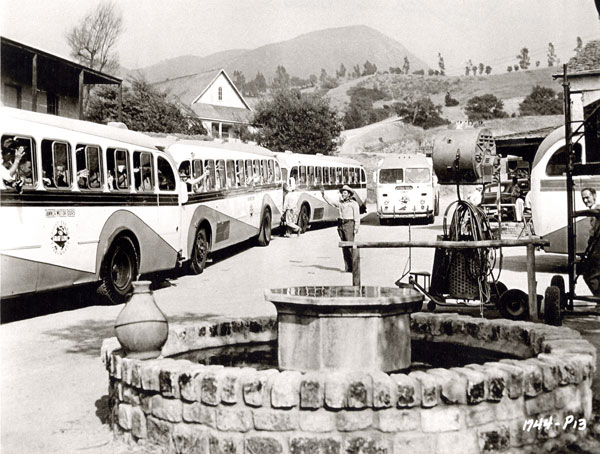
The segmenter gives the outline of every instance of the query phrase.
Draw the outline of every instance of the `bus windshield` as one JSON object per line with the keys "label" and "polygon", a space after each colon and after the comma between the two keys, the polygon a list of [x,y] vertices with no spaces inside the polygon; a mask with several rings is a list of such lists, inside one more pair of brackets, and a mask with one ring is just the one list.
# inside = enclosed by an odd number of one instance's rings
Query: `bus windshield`
{"label": "bus windshield", "polygon": [[395,169],[384,169],[380,170],[379,177],[379,183],[385,184],[389,184],[402,183],[403,181],[403,168],[397,168]]}
{"label": "bus windshield", "polygon": [[406,183],[426,183],[430,181],[430,170],[427,168],[406,168]]}

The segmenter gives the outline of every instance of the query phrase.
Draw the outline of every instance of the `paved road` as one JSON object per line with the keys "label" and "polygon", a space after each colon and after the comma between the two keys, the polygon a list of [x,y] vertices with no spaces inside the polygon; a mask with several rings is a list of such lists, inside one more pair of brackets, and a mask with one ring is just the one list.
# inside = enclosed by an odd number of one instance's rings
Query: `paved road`
{"label": "paved road", "polygon": [[[26,302],[40,306],[39,315],[34,311],[25,319],[0,325],[1,381],[1,447],[3,453],[68,453],[75,452],[100,453],[128,452],[127,448],[114,443],[106,422],[107,376],[99,358],[99,349],[104,338],[113,336],[113,323],[122,307],[97,305],[88,293],[81,301],[73,302],[45,297]],[[351,285],[351,274],[342,272],[343,262],[335,228],[329,227],[311,230],[299,238],[274,238],[270,246],[265,248],[247,246],[220,257],[200,276],[185,276],[171,279],[155,293],[157,302],[172,324],[190,323],[216,316],[262,315],[275,313],[273,306],[263,300],[264,288],[297,285]],[[362,277],[365,284],[391,286],[408,266],[408,250],[377,250],[362,251]],[[379,226],[374,215],[365,217],[358,240],[407,240],[409,235],[407,226]],[[525,250],[514,249],[506,252],[502,279],[508,286],[526,289]],[[553,274],[564,269],[565,258],[540,254],[538,258],[538,293],[543,293]],[[585,331],[588,337],[600,347],[600,324],[597,316],[566,320],[569,325]],[[429,249],[412,250],[412,270],[430,270],[434,251]],[[412,227],[412,239],[433,240],[441,231],[441,225]]]}

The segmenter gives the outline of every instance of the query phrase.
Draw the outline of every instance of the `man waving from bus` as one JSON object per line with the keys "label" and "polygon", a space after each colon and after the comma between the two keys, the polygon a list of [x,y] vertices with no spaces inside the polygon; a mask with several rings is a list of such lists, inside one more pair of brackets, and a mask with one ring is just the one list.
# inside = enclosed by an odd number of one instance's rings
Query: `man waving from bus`
{"label": "man waving from bus", "polygon": [[[338,233],[342,241],[354,241],[354,237],[358,233],[360,222],[360,210],[359,205],[352,197],[354,193],[348,185],[344,185],[340,190],[341,198],[337,201],[331,200],[326,196],[323,186],[321,189],[321,193],[324,200],[329,204],[338,208],[339,212],[338,223]],[[353,268],[353,252],[351,248],[343,248],[343,255],[345,263],[345,272],[352,272]]]}

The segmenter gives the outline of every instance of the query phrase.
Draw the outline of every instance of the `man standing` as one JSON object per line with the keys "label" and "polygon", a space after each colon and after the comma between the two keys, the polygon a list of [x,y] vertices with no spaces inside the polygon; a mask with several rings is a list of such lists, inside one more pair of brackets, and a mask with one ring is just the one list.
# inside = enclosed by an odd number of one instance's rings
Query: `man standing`
{"label": "man standing", "polygon": [[[591,217],[591,227],[589,234],[588,244],[584,254],[583,271],[583,276],[586,283],[594,296],[600,296],[600,218],[596,217]],[[582,199],[587,208],[593,210],[600,210],[600,205],[596,203],[596,190],[593,188],[584,188],[581,192]]]}
{"label": "man standing", "polygon": [[[340,190],[341,198],[337,201],[330,200],[326,195],[323,188],[321,188],[321,193],[324,200],[329,204],[339,209],[338,224],[338,233],[342,241],[354,241],[355,236],[358,232],[360,221],[360,209],[358,203],[352,199],[353,191],[348,185],[344,185]],[[352,272],[353,268],[353,252],[351,248],[343,248],[343,255],[345,263],[345,272]]]}

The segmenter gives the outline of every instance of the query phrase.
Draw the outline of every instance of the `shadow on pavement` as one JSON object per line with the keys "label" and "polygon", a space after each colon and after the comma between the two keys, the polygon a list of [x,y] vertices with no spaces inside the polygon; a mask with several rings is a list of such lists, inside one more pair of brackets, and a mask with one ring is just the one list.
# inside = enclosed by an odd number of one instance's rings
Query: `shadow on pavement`
{"label": "shadow on pavement", "polygon": [[[114,337],[114,320],[84,320],[61,329],[46,331],[44,334],[63,341],[69,341],[72,345],[65,350],[66,353],[99,357],[101,346],[104,339]],[[199,315],[195,313],[185,313],[185,314],[172,317],[173,316],[167,316],[169,324],[174,325],[210,320],[219,314],[205,314]]]}
{"label": "shadow on pavement", "polygon": [[[568,269],[567,256],[552,254],[546,254],[542,252],[536,252],[535,260],[537,272],[563,274],[568,273]],[[502,265],[504,269],[512,271],[527,271],[527,259],[525,254],[520,255],[506,256],[504,255]]]}
{"label": "shadow on pavement", "polygon": [[329,271],[333,271],[344,272],[343,268],[339,268],[331,267],[320,265],[316,265],[312,264],[314,265],[302,265],[298,267],[307,268],[316,268],[320,270]]}

